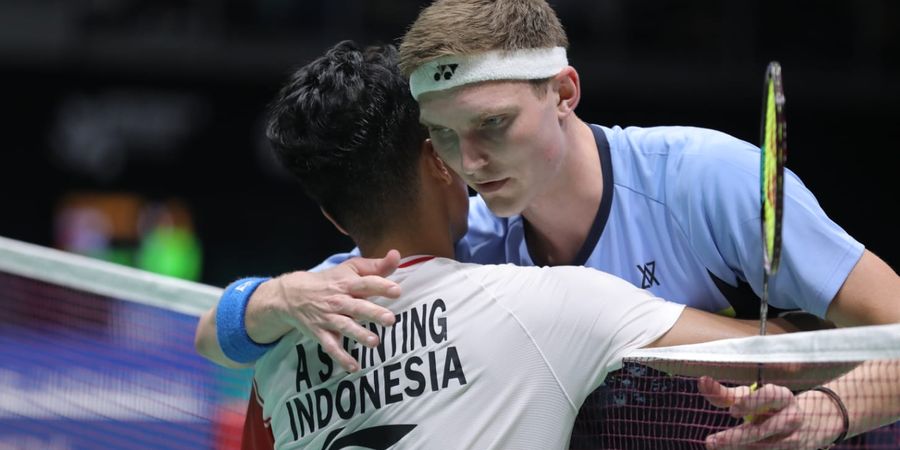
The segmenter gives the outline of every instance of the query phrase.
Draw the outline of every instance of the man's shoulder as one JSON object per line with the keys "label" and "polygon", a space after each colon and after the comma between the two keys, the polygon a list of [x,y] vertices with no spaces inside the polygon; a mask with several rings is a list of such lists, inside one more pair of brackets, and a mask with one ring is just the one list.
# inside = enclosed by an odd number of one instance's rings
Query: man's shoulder
{"label": "man's shoulder", "polygon": [[581,266],[519,266],[512,264],[488,265],[456,263],[466,276],[473,281],[477,282],[487,289],[504,295],[515,294],[520,297],[540,293],[552,292],[563,295],[565,290],[579,289],[592,289],[622,284],[630,288],[630,284],[616,276],[593,268]]}
{"label": "man's shoulder", "polygon": [[753,151],[756,147],[742,140],[721,131],[707,128],[688,126],[665,126],[645,127],[631,126],[623,128],[618,125],[610,128],[602,127],[609,139],[612,149],[620,152],[628,151],[635,156],[674,155],[685,154],[705,154],[723,156],[722,148],[731,148],[744,151],[748,150]]}
{"label": "man's shoulder", "polygon": [[684,126],[661,126],[648,128],[638,127],[619,128],[615,127],[606,129],[611,144],[611,155],[615,184],[649,196],[662,203],[669,204],[673,200],[698,190],[713,190],[727,187],[740,180],[758,178],[759,150],[756,146],[720,131],[704,128]]}

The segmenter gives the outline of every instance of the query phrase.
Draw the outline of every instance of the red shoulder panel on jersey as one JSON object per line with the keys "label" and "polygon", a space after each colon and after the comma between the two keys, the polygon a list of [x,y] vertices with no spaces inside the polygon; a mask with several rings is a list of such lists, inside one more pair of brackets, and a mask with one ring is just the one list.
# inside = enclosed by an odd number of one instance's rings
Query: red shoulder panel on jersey
{"label": "red shoulder panel on jersey", "polygon": [[241,449],[244,450],[274,450],[274,438],[270,426],[263,418],[263,408],[256,390],[255,379],[254,379],[244,424]]}

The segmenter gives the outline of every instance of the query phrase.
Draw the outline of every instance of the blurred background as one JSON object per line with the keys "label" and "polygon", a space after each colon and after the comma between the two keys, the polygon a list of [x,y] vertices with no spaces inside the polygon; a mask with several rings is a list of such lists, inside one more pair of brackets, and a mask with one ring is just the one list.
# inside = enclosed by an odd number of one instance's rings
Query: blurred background
{"label": "blurred background", "polygon": [[[5,0],[0,1],[0,96],[3,106],[0,188],[0,235],[73,251],[220,286],[240,276],[277,273],[308,267],[351,244],[332,229],[273,159],[262,135],[264,107],[290,73],[342,38],[367,43],[396,41],[426,2],[405,0]],[[757,144],[763,72],[769,60],[779,60],[784,68],[789,132],[789,167],[800,175],[832,218],[896,268],[900,262],[900,241],[897,237],[896,165],[900,126],[900,3],[895,0],[795,1],[552,0],[571,39],[570,61],[581,73],[584,95],[577,113],[586,121],[611,126],[691,125],[718,129]]]}

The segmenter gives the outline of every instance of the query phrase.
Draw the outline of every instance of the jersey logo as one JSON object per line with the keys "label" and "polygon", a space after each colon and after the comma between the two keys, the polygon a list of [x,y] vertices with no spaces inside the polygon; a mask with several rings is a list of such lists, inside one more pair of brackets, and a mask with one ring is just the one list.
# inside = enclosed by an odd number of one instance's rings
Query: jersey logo
{"label": "jersey logo", "polygon": [[644,265],[638,265],[636,266],[641,273],[642,277],[641,288],[646,289],[652,287],[654,283],[659,287],[660,283],[656,277],[655,272],[655,261],[645,263]]}
{"label": "jersey logo", "polygon": [[445,80],[450,80],[454,74],[459,64],[441,64],[437,66],[437,70],[434,75],[434,79],[436,82],[441,80],[442,77]]}
{"label": "jersey logo", "polygon": [[323,450],[338,450],[346,448],[364,448],[376,450],[384,450],[394,445],[414,429],[418,425],[410,424],[402,425],[387,425],[360,429],[337,439],[333,439],[345,428],[342,427],[330,432],[326,438],[323,446]]}
{"label": "jersey logo", "polygon": [[235,288],[235,291],[242,292],[244,292],[249,286],[255,282],[255,280],[250,280],[243,283]]}

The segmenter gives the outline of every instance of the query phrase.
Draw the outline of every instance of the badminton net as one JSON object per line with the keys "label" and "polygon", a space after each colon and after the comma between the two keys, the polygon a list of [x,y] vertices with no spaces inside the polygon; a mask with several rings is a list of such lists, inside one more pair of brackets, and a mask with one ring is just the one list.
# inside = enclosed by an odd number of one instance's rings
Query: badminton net
{"label": "badminton net", "polygon": [[[579,422],[585,424],[574,429],[571,444],[572,449],[703,449],[707,436],[744,424],[746,418],[731,416],[727,407],[715,407],[698,390],[699,377],[708,376],[730,387],[753,385],[761,372],[763,383],[784,386],[797,395],[823,384],[841,393],[843,403],[864,405],[862,409],[851,409],[850,416],[852,423],[865,423],[868,432],[847,438],[833,448],[856,449],[900,449],[900,423],[890,423],[900,418],[900,324],[815,331],[774,336],[761,336],[674,347],[638,350],[624,359],[622,369],[612,373],[580,411]],[[821,417],[811,415],[802,425],[809,434],[835,432],[835,416]],[[811,448],[799,443],[779,447],[772,444],[751,445],[746,448]],[[877,423],[874,414],[878,411],[887,411],[887,418]],[[833,401],[824,396],[817,396],[816,401]],[[777,415],[768,420],[781,420]]]}
{"label": "badminton net", "polygon": [[217,300],[221,289],[166,277],[0,237],[0,448],[85,449],[237,449],[240,444],[240,434],[249,388],[250,372],[221,369],[203,360],[194,350],[193,340],[197,317]]}

